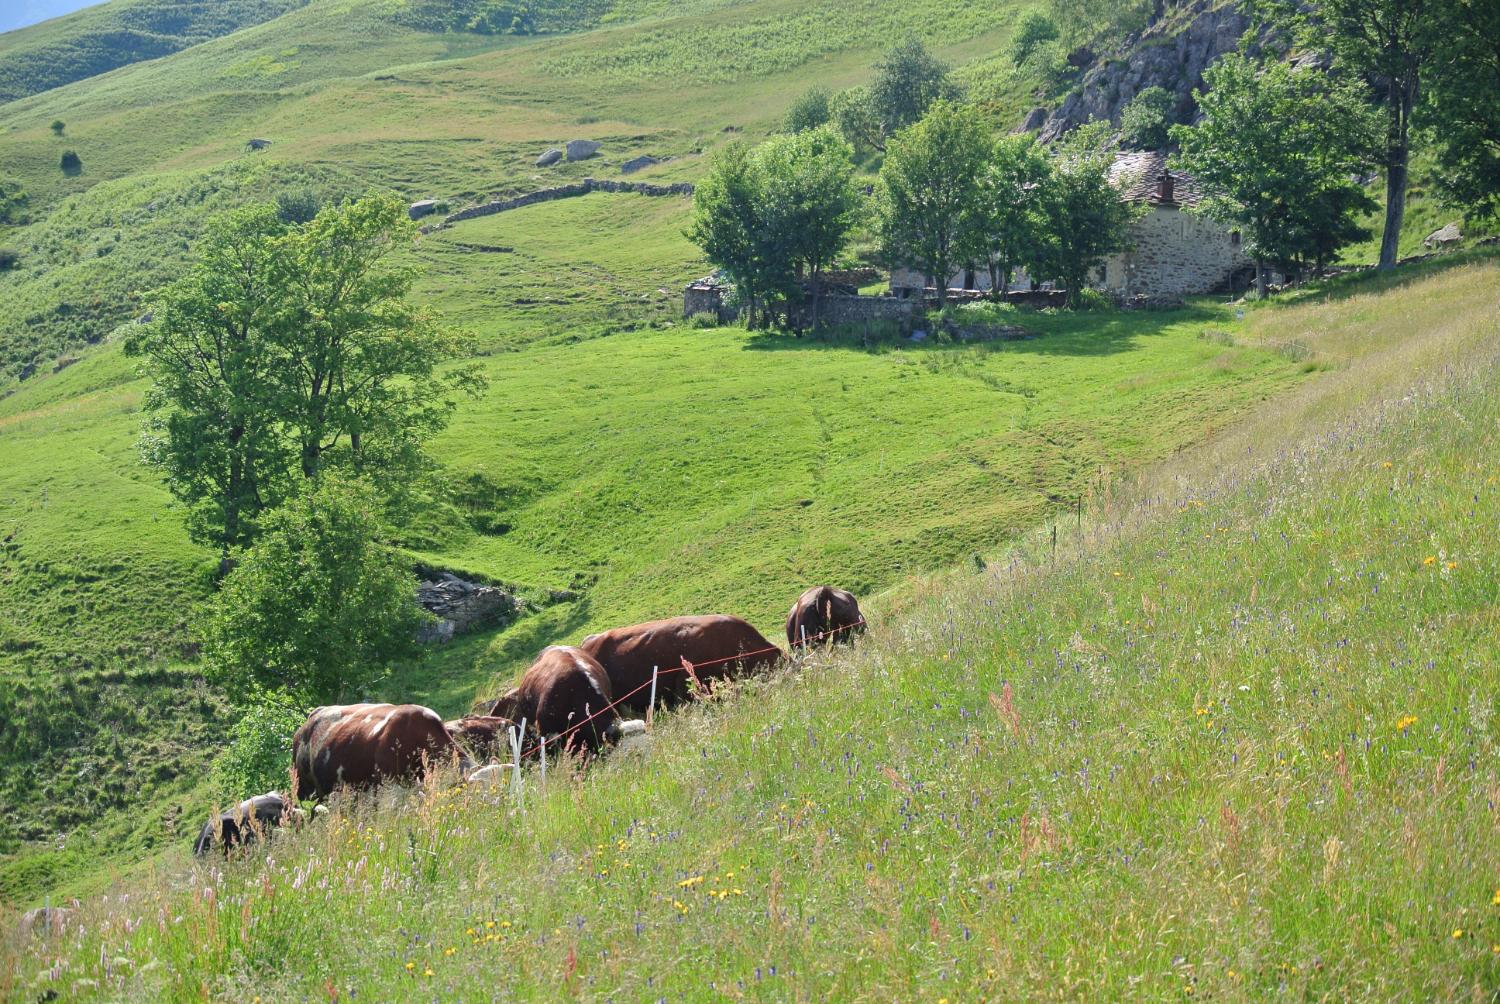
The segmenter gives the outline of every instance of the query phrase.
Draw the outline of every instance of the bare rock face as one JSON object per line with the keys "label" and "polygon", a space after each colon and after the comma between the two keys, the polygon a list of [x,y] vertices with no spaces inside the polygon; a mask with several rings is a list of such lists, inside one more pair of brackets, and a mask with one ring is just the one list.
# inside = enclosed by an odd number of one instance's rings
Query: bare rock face
{"label": "bare rock face", "polygon": [[550,148],[539,156],[535,163],[537,167],[547,167],[555,164],[562,160],[564,153],[561,149],[555,148]]}
{"label": "bare rock face", "polygon": [[456,636],[483,628],[504,626],[521,614],[522,604],[517,597],[502,588],[473,583],[446,572],[439,572],[418,585],[417,598],[418,604],[437,618],[437,622],[422,629],[418,636],[420,642],[428,644],[446,643]]}
{"label": "bare rock face", "polygon": [[1084,75],[1080,83],[1043,122],[1036,109],[1028,113],[1023,128],[1040,128],[1041,142],[1051,142],[1092,119],[1119,123],[1121,111],[1142,91],[1156,85],[1177,96],[1176,121],[1192,122],[1198,113],[1191,92],[1203,86],[1203,72],[1222,55],[1235,50],[1243,33],[1251,26],[1249,18],[1232,4],[1217,7],[1212,0],[1195,0],[1187,27],[1175,30],[1182,20],[1174,17],[1170,26],[1158,22],[1127,42],[1123,52],[1102,55]]}
{"label": "bare rock face", "polygon": [[414,202],[409,206],[408,215],[411,220],[417,220],[431,214],[436,211],[437,201],[428,199]]}
{"label": "bare rock face", "polygon": [[593,156],[601,149],[602,143],[590,140],[576,139],[566,143],[566,157],[569,162],[581,161]]}

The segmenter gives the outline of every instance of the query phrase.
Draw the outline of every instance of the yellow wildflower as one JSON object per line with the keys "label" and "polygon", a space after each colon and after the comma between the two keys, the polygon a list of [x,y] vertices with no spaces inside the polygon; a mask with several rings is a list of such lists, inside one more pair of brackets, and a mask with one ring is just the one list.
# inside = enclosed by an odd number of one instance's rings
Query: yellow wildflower
{"label": "yellow wildflower", "polygon": [[424,968],[423,975],[427,977],[431,977],[435,975],[434,971],[429,967]]}
{"label": "yellow wildflower", "polygon": [[1413,725],[1418,722],[1417,716],[1411,715],[1406,715],[1399,719],[1396,724],[1398,731],[1403,733]]}
{"label": "yellow wildflower", "polygon": [[1459,939],[1463,937],[1464,933],[1463,929],[1459,928],[1455,928],[1452,933],[1452,939]]}
{"label": "yellow wildflower", "polygon": [[681,888],[689,888],[701,884],[704,880],[704,876],[698,875],[681,881],[677,884]]}
{"label": "yellow wildflower", "polygon": [[1435,556],[1429,556],[1423,559],[1423,566],[1430,566],[1436,563],[1437,559]]}
{"label": "yellow wildflower", "polygon": [[1500,906],[1500,888],[1497,889],[1492,900],[1492,904],[1495,905]]}
{"label": "yellow wildflower", "polygon": [[409,971],[415,970],[415,963],[409,961],[405,964],[405,968]]}

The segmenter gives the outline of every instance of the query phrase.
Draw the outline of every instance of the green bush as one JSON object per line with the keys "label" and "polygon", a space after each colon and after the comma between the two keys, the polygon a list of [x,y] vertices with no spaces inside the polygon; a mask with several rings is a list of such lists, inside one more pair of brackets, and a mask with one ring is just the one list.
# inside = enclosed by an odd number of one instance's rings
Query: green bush
{"label": "green bush", "polygon": [[20,259],[20,255],[18,251],[10,248],[0,248],[0,271],[8,271],[19,267]]}
{"label": "green bush", "polygon": [[1011,43],[1011,58],[1016,66],[1020,66],[1026,62],[1040,44],[1057,40],[1061,34],[1051,18],[1041,10],[1033,8],[1025,12],[1020,19]]}
{"label": "green bush", "polygon": [[1158,86],[1152,86],[1144,89],[1126,106],[1121,115],[1121,131],[1126,142],[1141,149],[1155,150],[1166,146],[1169,138],[1168,129],[1174,123],[1176,98],[1170,91]]}
{"label": "green bush", "polygon": [[227,804],[274,790],[286,790],[289,778],[291,739],[295,731],[306,719],[307,709],[298,706],[283,695],[263,695],[256,702],[243,708],[229,730],[230,743],[213,761],[210,769],[213,791]]}
{"label": "green bush", "polygon": [[374,494],[364,487],[328,477],[266,517],[262,536],[228,576],[204,631],[208,676],[239,700],[266,691],[289,693],[310,704],[358,700],[395,666],[417,659],[421,653],[415,633],[428,618],[415,603],[415,578],[407,563],[377,539],[383,530]]}
{"label": "green bush", "polygon": [[315,218],[323,206],[325,198],[318,191],[308,186],[303,186],[279,193],[276,198],[277,216],[284,223],[291,225],[305,224]]}
{"label": "green bush", "polygon": [[820,127],[828,123],[832,117],[832,97],[825,88],[816,87],[807,91],[797,99],[787,111],[784,121],[784,131],[791,133],[797,133]]}
{"label": "green bush", "polygon": [[54,120],[50,127],[52,132],[59,137],[63,136],[65,131],[65,123],[61,120]]}
{"label": "green bush", "polygon": [[60,168],[64,174],[71,176],[81,174],[83,167],[81,159],[75,151],[70,150],[63,153],[60,160]]}

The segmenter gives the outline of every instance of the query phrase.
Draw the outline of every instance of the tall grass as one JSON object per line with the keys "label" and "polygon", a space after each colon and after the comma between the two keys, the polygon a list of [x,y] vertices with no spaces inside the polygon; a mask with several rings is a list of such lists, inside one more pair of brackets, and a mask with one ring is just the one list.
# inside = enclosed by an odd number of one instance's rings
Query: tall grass
{"label": "tall grass", "polygon": [[528,771],[524,797],[435,785],[392,807],[346,802],[308,831],[226,865],[180,866],[83,908],[68,935],[5,948],[10,995],[56,992],[78,999],[626,999],[1348,998],[1394,1000],[1487,997],[1500,973],[1500,778],[1497,774],[1496,521],[1500,514],[1500,349],[1495,311],[1435,311],[1436,304],[1494,302],[1493,265],[1327,303],[1329,323],[1301,332],[1285,310],[1250,318],[1257,338],[1299,336],[1330,371],[1245,425],[1218,461],[1193,456],[1063,528],[1055,558],[1049,532],[975,570],[931,578],[876,605],[877,627],[853,654],[825,654],[659,722],[647,751],[599,763],[579,778]]}

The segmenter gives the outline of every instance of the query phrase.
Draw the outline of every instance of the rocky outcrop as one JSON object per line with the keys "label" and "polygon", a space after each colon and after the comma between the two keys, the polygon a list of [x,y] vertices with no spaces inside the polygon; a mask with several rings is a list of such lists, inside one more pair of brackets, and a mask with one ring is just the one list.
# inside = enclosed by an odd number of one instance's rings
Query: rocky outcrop
{"label": "rocky outcrop", "polygon": [[1087,70],[1074,90],[1042,122],[1036,109],[1029,113],[1024,123],[1027,128],[1039,128],[1042,142],[1051,142],[1084,123],[1102,119],[1118,124],[1122,110],[1142,91],[1156,85],[1176,95],[1175,120],[1188,123],[1195,119],[1198,111],[1191,92],[1203,86],[1203,72],[1222,55],[1235,50],[1251,19],[1234,5],[1216,6],[1212,0],[1196,0],[1185,12],[1175,13],[1170,21],[1159,22],[1127,41],[1122,51],[1106,55]]}
{"label": "rocky outcrop", "polygon": [[1443,248],[1455,246],[1461,242],[1462,234],[1460,223],[1456,221],[1448,224],[1427,236],[1422,243],[1428,248]]}
{"label": "rocky outcrop", "polygon": [[437,207],[437,201],[428,199],[430,200],[421,200],[411,203],[408,210],[409,219],[414,220],[420,219],[435,212]]}
{"label": "rocky outcrop", "polygon": [[419,632],[418,641],[428,644],[440,644],[452,640],[455,636],[483,628],[501,627],[511,622],[522,612],[523,604],[516,596],[502,588],[470,582],[450,573],[424,570],[424,579],[417,588],[417,600],[420,606],[437,618],[436,622],[425,627]]}
{"label": "rocky outcrop", "polygon": [[560,148],[550,148],[540,155],[534,164],[538,167],[546,167],[554,165],[563,159],[564,153]]}

